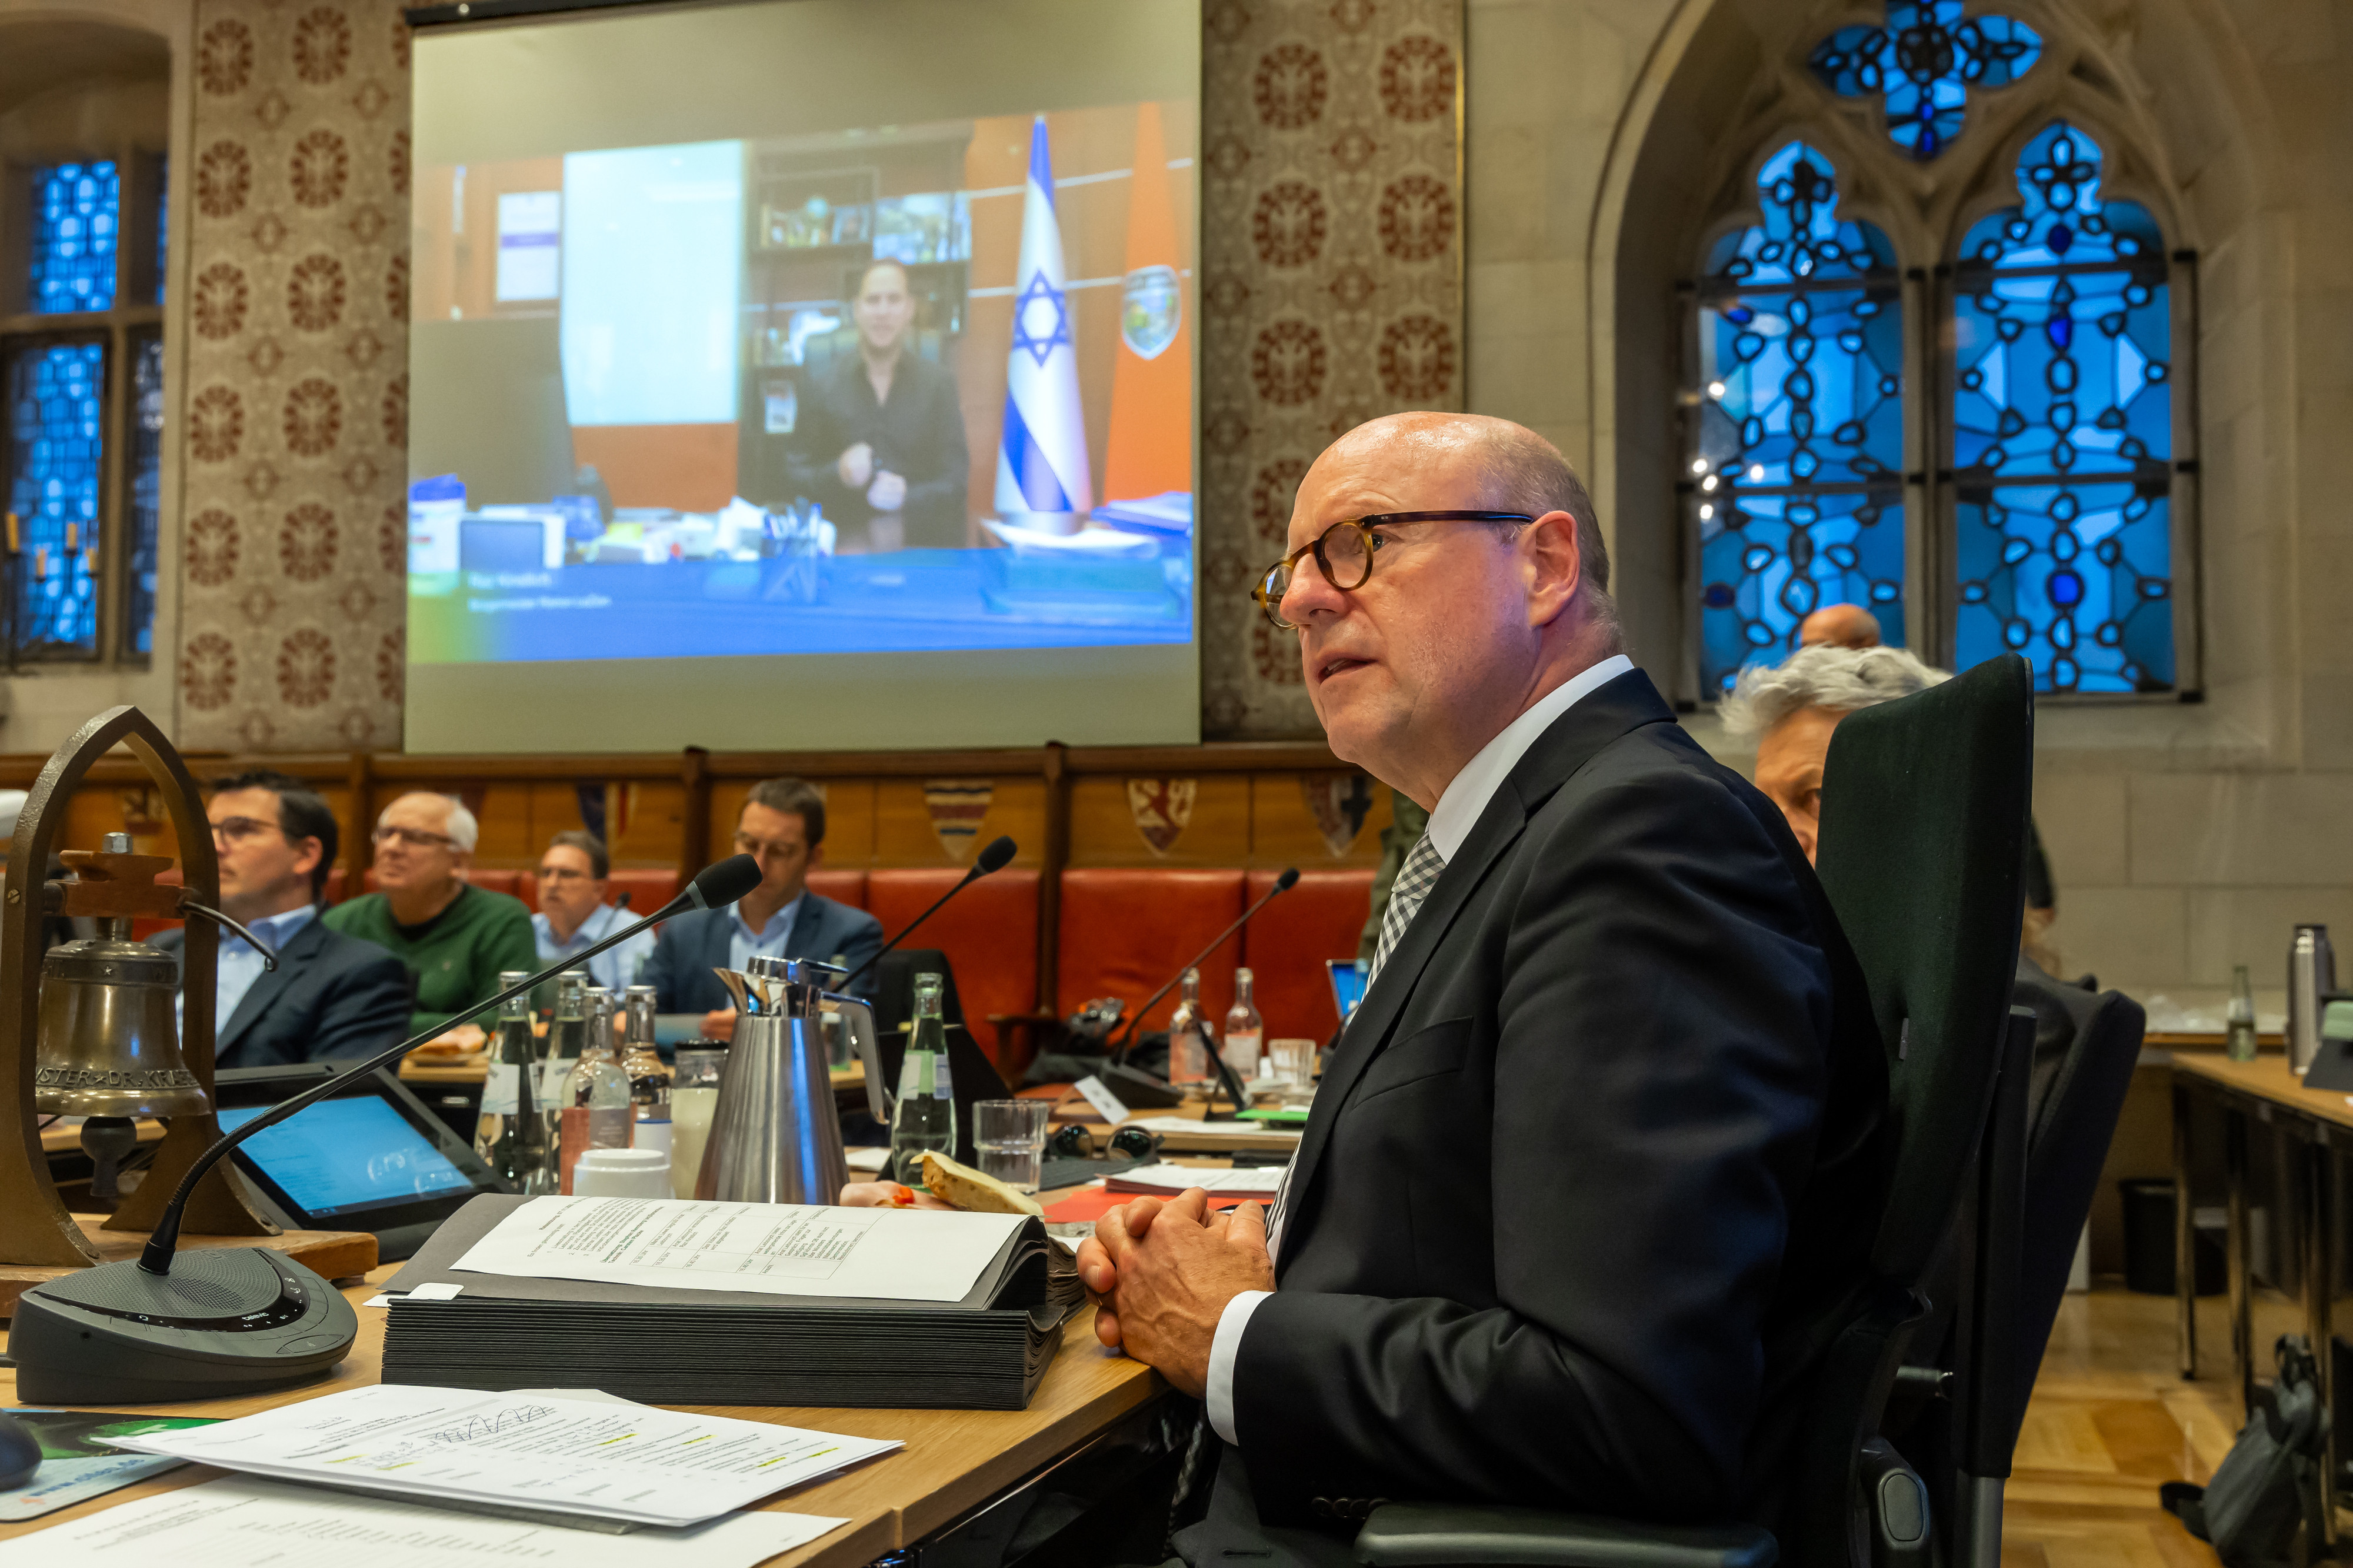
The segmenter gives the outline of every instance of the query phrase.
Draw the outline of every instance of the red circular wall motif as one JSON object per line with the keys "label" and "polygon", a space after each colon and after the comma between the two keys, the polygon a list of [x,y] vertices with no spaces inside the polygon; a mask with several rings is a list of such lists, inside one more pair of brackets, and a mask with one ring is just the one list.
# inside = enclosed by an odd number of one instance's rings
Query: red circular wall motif
{"label": "red circular wall motif", "polygon": [[381,414],[384,435],[387,445],[397,448],[405,447],[408,391],[408,375],[404,372],[389,384],[382,400]]}
{"label": "red circular wall motif", "polygon": [[402,70],[409,68],[411,62],[411,32],[396,12],[391,22],[391,37],[392,53],[396,68]]}
{"label": "red circular wall motif", "polygon": [[1252,219],[1252,240],[1261,262],[1271,267],[1297,267],[1315,261],[1320,255],[1327,232],[1327,213],[1322,194],[1314,186],[1297,180],[1284,180],[1268,188],[1257,200]]}
{"label": "red circular wall motif", "polygon": [[1321,331],[1310,323],[1297,321],[1276,321],[1260,331],[1251,353],[1251,377],[1260,397],[1277,405],[1293,406],[1311,401],[1321,393],[1326,372],[1328,355]]}
{"label": "red circular wall motif", "polygon": [[1261,614],[1251,617],[1252,663],[1259,679],[1272,685],[1299,687],[1304,684],[1298,633],[1281,630],[1271,626]]}
{"label": "red circular wall motif", "polygon": [[333,511],[316,502],[305,501],[287,513],[280,529],[279,543],[280,567],[286,575],[299,582],[314,582],[327,575],[334,566],[338,545],[338,531]]}
{"label": "red circular wall motif", "polygon": [[195,278],[191,296],[191,316],[200,337],[219,341],[235,335],[242,328],[249,308],[249,290],[245,272],[234,265],[224,261],[212,263]]}
{"label": "red circular wall motif", "polygon": [[387,156],[388,175],[393,191],[397,195],[405,195],[408,190],[411,175],[411,134],[406,129],[396,132],[391,141]]}
{"label": "red circular wall motif", "polygon": [[341,395],[331,383],[315,375],[297,384],[287,395],[281,426],[288,448],[299,456],[318,457],[331,449],[339,438],[342,416]]}
{"label": "red circular wall motif", "polygon": [[301,205],[316,208],[331,205],[342,196],[349,176],[350,155],[343,137],[322,128],[307,133],[295,145],[290,158],[290,176],[293,195]]}
{"label": "red circular wall motif", "polygon": [[405,628],[397,628],[382,636],[376,654],[376,678],[379,695],[385,701],[396,703],[402,699],[405,683]]}
{"label": "red circular wall motif", "polygon": [[1455,89],[1455,65],[1451,52],[1439,40],[1424,36],[1411,36],[1398,40],[1385,49],[1378,73],[1378,91],[1385,109],[1391,117],[1409,122],[1428,121],[1447,112],[1453,107]]}
{"label": "red circular wall motif", "polygon": [[251,31],[240,21],[224,18],[206,29],[198,43],[196,68],[199,81],[206,92],[223,97],[241,90],[250,79],[254,60],[254,45]]}
{"label": "red circular wall motif", "polygon": [[237,671],[236,652],[228,638],[216,632],[202,632],[185,643],[181,661],[181,683],[185,698],[190,707],[202,710],[214,710],[226,706],[234,694]]}
{"label": "red circular wall motif", "polygon": [[1423,174],[1409,174],[1385,186],[1377,211],[1377,230],[1384,252],[1394,259],[1409,262],[1426,260],[1443,253],[1453,235],[1456,207],[1451,195],[1441,182]]}
{"label": "red circular wall motif", "polygon": [[1348,34],[1361,33],[1369,25],[1377,8],[1373,0],[1334,0],[1327,12],[1336,27]]}
{"label": "red circular wall motif", "polygon": [[188,521],[185,552],[189,580],[204,587],[217,587],[228,582],[235,574],[238,555],[238,524],[233,515],[217,508],[208,509]]}
{"label": "red circular wall motif", "polygon": [[292,57],[297,73],[306,83],[323,84],[341,77],[348,67],[353,43],[351,26],[340,10],[322,5],[304,14],[295,24],[292,37]]}
{"label": "red circular wall motif", "polygon": [[231,388],[216,385],[204,389],[188,405],[189,449],[199,461],[216,463],[230,459],[238,453],[243,434],[244,414],[240,396]]}
{"label": "red circular wall motif", "polygon": [[1309,465],[1299,458],[1283,458],[1260,468],[1250,490],[1250,512],[1259,538],[1280,552],[1286,539],[1298,487]]}
{"label": "red circular wall motif", "polygon": [[388,314],[395,320],[404,320],[407,315],[409,289],[409,263],[406,255],[393,257],[387,266],[385,287],[385,298]]}
{"label": "red circular wall motif", "polygon": [[347,289],[343,267],[331,253],[318,252],[305,258],[292,268],[288,278],[287,300],[289,316],[294,326],[305,331],[322,331],[337,324],[343,314]]}
{"label": "red circular wall motif", "polygon": [[1409,403],[1420,403],[1440,397],[1452,389],[1455,367],[1455,349],[1449,328],[1434,317],[1419,314],[1399,319],[1384,329],[1377,355],[1378,374],[1384,389],[1392,398]]}
{"label": "red circular wall motif", "polygon": [[1250,13],[1240,0],[1210,0],[1203,14],[1203,29],[1206,34],[1229,46],[1238,41],[1250,26],[1252,19]]}
{"label": "red circular wall motif", "polygon": [[386,574],[399,574],[405,570],[407,542],[407,526],[405,510],[397,505],[386,507],[379,522],[377,542],[380,565]]}
{"label": "red circular wall motif", "polygon": [[246,149],[239,142],[225,140],[214,142],[198,156],[194,185],[198,211],[207,217],[230,217],[244,208],[250,193],[252,178],[251,160]]}
{"label": "red circular wall motif", "polygon": [[305,627],[281,639],[276,660],[277,683],[281,700],[293,708],[311,708],[324,702],[332,692],[335,671],[335,654],[332,644],[323,632]]}
{"label": "red circular wall motif", "polygon": [[1277,130],[1296,130],[1320,118],[1328,94],[1329,76],[1320,54],[1300,43],[1284,43],[1262,56],[1254,77],[1254,101],[1261,121]]}

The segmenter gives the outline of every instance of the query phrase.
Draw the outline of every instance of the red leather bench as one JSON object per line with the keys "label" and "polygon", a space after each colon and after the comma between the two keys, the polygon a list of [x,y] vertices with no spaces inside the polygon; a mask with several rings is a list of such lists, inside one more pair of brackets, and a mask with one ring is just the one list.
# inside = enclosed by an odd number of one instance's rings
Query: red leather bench
{"label": "red leather bench", "polygon": [[867,889],[869,872],[863,868],[838,868],[821,866],[810,871],[807,879],[807,888],[822,897],[861,909],[867,908]]}
{"label": "red leather bench", "polygon": [[[997,1030],[986,1021],[992,1016],[1032,1014],[1037,1005],[1039,875],[1035,869],[1008,868],[970,885],[908,939],[907,946],[944,952],[954,968],[959,998],[974,1038],[1000,1068],[1008,1067]],[[867,875],[868,908],[882,924],[886,937],[916,918],[965,875],[960,868],[876,868]]]}
{"label": "red leather bench", "polygon": [[[1129,1003],[1127,1016],[1218,932],[1242,914],[1246,877],[1241,869],[1075,868],[1062,873],[1056,1012],[1066,1016],[1094,997],[1118,996]],[[1202,1001],[1214,1025],[1220,1028],[1233,995],[1232,972],[1241,961],[1240,937],[1226,942],[1202,964]],[[1173,990],[1143,1019],[1139,1030],[1166,1028],[1179,994]]]}
{"label": "red leather bench", "polygon": [[[1254,998],[1265,1023],[1265,1037],[1328,1038],[1339,1023],[1324,965],[1326,959],[1354,959],[1368,910],[1373,872],[1370,868],[1303,871],[1298,884],[1270,904],[1243,929],[1243,962],[1253,970]],[[1248,876],[1247,899],[1253,903],[1271,889],[1277,872],[1253,869]]]}

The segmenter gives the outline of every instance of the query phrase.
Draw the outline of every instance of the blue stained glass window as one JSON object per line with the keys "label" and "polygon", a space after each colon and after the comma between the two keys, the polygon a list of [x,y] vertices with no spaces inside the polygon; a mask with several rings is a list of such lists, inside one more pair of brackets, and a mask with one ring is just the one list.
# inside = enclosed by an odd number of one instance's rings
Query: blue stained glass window
{"label": "blue stained glass window", "polygon": [[98,533],[102,484],[105,349],[98,342],[27,344],[12,352],[5,363],[8,510],[18,518],[20,552],[16,562],[15,644],[22,652],[96,652]]}
{"label": "blue stained glass window", "polygon": [[1909,156],[1921,162],[1935,158],[1962,130],[1968,89],[2005,87],[2029,71],[2040,57],[2041,37],[2022,22],[2001,16],[1963,16],[1962,0],[1888,0],[1886,26],[1852,26],[1838,29],[1816,47],[1809,60],[1819,79],[1842,97],[1882,96],[1890,135]]}
{"label": "blue stained glass window", "polygon": [[2137,204],[2101,199],[2102,150],[2082,130],[2056,121],[2030,142],[2017,166],[2021,204],[1979,220],[1964,237],[1955,279],[1953,453],[1957,514],[1956,662],[1963,668],[2008,648],[2027,655],[2042,690],[2063,692],[2166,691],[2175,684],[2170,498],[2172,444],[2170,310],[2167,253],[2154,218]]}
{"label": "blue stained glass window", "polygon": [[1902,502],[1902,307],[1892,245],[1875,226],[1839,218],[1833,165],[1817,150],[1794,141],[1768,158],[1758,175],[1764,223],[1723,237],[1712,252],[1698,294],[1701,402],[1686,489],[1700,540],[1702,687],[1710,695],[1729,689],[1745,662],[1778,659],[1796,646],[1799,622],[1819,605],[1845,602],[1869,605],[1891,646],[1904,643],[1905,521]]}
{"label": "blue stained glass window", "polygon": [[130,498],[125,615],[119,643],[125,655],[141,658],[152,657],[156,584],[161,471],[164,416],[163,342],[158,335],[135,336],[131,345],[132,416],[130,434]]}
{"label": "blue stained glass window", "polygon": [[167,156],[157,159],[157,202],[155,216],[154,301],[159,305],[164,302],[168,234],[168,182],[169,160]]}
{"label": "blue stained glass window", "polygon": [[111,309],[114,303],[121,186],[118,166],[111,161],[59,163],[35,169],[32,182],[33,200],[30,310],[38,313],[92,311]]}

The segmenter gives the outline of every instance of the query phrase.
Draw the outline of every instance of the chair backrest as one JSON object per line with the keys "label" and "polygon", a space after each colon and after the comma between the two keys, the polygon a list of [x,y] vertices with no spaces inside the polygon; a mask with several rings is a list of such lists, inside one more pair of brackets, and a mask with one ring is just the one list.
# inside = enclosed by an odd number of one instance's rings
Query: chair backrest
{"label": "chair backrest", "polygon": [[2018,1387],[2010,1424],[2012,1442],[2032,1388],[2137,1060],[2147,1023],[2141,1005],[2117,991],[2101,994],[2059,1062],[2032,1123],[2029,1141],[2019,1294]]}
{"label": "chair backrest", "polygon": [[1835,730],[1826,763],[1817,858],[1818,875],[1862,969],[1888,1059],[1888,1184],[1870,1260],[1879,1288],[1834,1343],[1813,1388],[1790,1505],[1781,1524],[1786,1563],[1836,1568],[1870,1561],[1856,1499],[1862,1444],[1876,1432],[1888,1390],[1909,1341],[1913,1293],[1958,1214],[2004,1053],[2022,908],[2023,856],[2031,781],[2031,686],[2024,660],[2007,654],[1917,695],[1849,714]]}
{"label": "chair backrest", "polygon": [[1907,1285],[1917,1280],[1950,1226],[1964,1169],[1983,1127],[2008,1016],[2022,915],[2023,858],[2031,790],[2032,715],[2031,672],[2022,658],[2004,654],[1928,690],[1848,715],[1834,731],[1825,768],[1817,870],[1867,980],[1876,1022],[1889,1053],[1892,1177],[1872,1260],[1881,1279]]}

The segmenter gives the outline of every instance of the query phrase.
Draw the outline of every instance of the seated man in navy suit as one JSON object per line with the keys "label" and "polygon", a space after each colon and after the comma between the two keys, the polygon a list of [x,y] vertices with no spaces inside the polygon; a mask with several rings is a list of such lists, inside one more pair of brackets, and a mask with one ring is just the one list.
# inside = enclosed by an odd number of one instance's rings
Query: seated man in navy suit
{"label": "seated man in navy suit", "polygon": [[[881,925],[871,915],[807,890],[807,875],[821,861],[825,823],[825,801],[816,787],[797,778],[765,780],[754,785],[741,811],[734,837],[734,850],[755,858],[764,875],[761,885],[734,905],[681,915],[664,923],[639,982],[655,986],[660,1013],[704,1012],[702,1033],[712,1039],[730,1039],[736,1016],[713,969],[742,970],[752,956],[779,956],[841,963],[854,972],[877,954],[883,943]],[[871,975],[857,987],[860,994],[871,994]]]}
{"label": "seated man in navy suit", "polygon": [[[207,809],[218,858],[222,907],[278,953],[277,970],[265,971],[260,954],[239,936],[222,931],[216,996],[216,1064],[225,1068],[366,1057],[392,1045],[406,1031],[411,1004],[409,973],[395,955],[375,943],[332,931],[315,916],[339,840],[337,821],[326,803],[306,784],[284,773],[259,770],[216,781]],[[185,944],[183,930],[160,933],[153,945],[177,953]]]}

